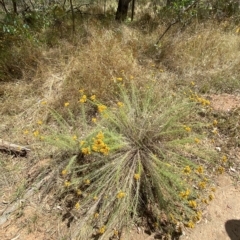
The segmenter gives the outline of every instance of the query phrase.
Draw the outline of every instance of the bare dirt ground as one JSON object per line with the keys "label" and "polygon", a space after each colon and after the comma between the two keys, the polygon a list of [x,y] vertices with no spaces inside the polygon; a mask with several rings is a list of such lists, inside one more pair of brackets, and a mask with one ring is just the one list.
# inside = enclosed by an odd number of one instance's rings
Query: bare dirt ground
{"label": "bare dirt ground", "polygon": [[[0,240],[7,240],[73,240],[72,233],[72,226],[67,227],[67,223],[62,217],[64,209],[56,203],[53,196],[42,194],[41,187],[36,185],[27,188],[22,195],[21,184],[30,186],[29,182],[36,177],[40,171],[44,171],[46,177],[42,177],[42,181],[47,180],[47,176],[53,172],[51,159],[39,159],[37,154],[33,154],[28,158],[14,158],[3,153],[0,153],[0,158],[2,162],[0,165],[0,170],[4,169],[5,172],[0,175],[3,184],[0,187]],[[182,240],[225,240],[229,239],[234,240],[240,240],[240,188],[239,175],[239,163],[236,168],[229,169],[229,173],[219,176],[217,180],[217,186],[215,194],[215,199],[206,207],[201,220],[194,229],[183,228],[183,235],[179,238]],[[230,112],[240,107],[240,98],[232,95],[210,95],[213,108],[218,111],[226,111]],[[155,236],[146,234],[140,229],[135,229],[127,240],[153,240]],[[236,162],[240,163],[240,150],[236,148],[234,152]],[[29,169],[29,162],[34,162],[33,167]],[[26,180],[22,182],[23,175]]]}

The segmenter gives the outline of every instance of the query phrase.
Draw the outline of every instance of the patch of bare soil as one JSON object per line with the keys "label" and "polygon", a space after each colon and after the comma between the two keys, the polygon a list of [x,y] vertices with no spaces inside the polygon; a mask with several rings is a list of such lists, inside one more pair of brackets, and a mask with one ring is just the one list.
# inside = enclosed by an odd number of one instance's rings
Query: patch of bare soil
{"label": "patch of bare soil", "polygon": [[197,224],[195,229],[191,230],[187,229],[184,231],[184,235],[179,239],[184,240],[197,240],[201,239],[216,240],[225,240],[229,239],[234,240],[240,240],[240,185],[236,186],[228,174],[219,177],[218,182],[217,181],[218,187],[215,196],[215,198],[205,210],[203,217],[199,224]]}
{"label": "patch of bare soil", "polygon": [[221,111],[230,111],[236,108],[239,108],[240,106],[240,96],[233,95],[229,94],[223,94],[219,95],[212,95],[210,96],[211,102],[211,106],[214,110]]}

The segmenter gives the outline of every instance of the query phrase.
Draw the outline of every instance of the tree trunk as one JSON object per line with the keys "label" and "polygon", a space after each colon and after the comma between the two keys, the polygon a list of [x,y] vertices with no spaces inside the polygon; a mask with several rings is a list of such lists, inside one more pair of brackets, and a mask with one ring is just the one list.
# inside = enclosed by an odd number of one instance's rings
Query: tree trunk
{"label": "tree trunk", "polygon": [[17,5],[16,0],[12,0],[13,10],[14,14],[18,15],[16,14],[18,14],[17,9]]}
{"label": "tree trunk", "polygon": [[119,0],[118,2],[118,6],[116,14],[116,20],[119,21],[124,21],[127,17],[127,15],[129,4],[132,0]]}

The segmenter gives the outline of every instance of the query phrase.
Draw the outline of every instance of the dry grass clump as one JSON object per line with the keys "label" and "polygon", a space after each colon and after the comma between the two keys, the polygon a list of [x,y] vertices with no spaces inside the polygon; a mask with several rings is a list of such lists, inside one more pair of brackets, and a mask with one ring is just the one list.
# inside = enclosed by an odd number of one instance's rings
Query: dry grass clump
{"label": "dry grass clump", "polygon": [[[80,115],[74,115],[69,108],[70,103],[65,101],[64,108],[68,110],[68,119],[63,118],[57,111],[51,110],[55,120],[55,125],[44,132],[36,131],[35,136],[40,139],[56,146],[62,151],[68,152],[68,156],[74,155],[65,159],[66,166],[61,170],[62,184],[58,193],[60,198],[74,215],[81,219],[76,228],[85,230],[74,232],[79,239],[88,239],[92,237],[98,239],[119,238],[123,229],[131,223],[144,224],[141,219],[148,219],[146,227],[152,230],[158,229],[162,232],[174,232],[174,226],[180,222],[188,227],[194,227],[194,223],[201,219],[202,204],[205,204],[212,200],[214,196],[211,192],[211,180],[212,174],[207,169],[212,169],[219,154],[209,148],[210,144],[206,144],[206,135],[201,133],[204,128],[199,122],[195,122],[194,111],[196,105],[188,100],[160,91],[163,86],[166,90],[166,85],[159,87],[155,79],[141,87],[133,80],[122,79],[114,84],[119,90],[117,96],[118,101],[113,99],[111,105],[104,104],[94,95],[88,96],[83,90],[75,101],[79,101],[78,107],[82,110]],[[89,122],[89,117],[86,111],[92,105],[98,112]],[[196,101],[203,106],[208,107],[207,101],[199,97]],[[215,172],[224,171],[224,168],[214,170]],[[181,229],[177,232],[181,234]]]}
{"label": "dry grass clump", "polygon": [[172,33],[175,35],[171,41],[172,36],[168,36],[166,40],[166,45],[164,51],[164,58],[161,59],[168,68],[172,71],[176,71],[181,77],[181,82],[189,82],[194,81],[197,83],[198,87],[201,92],[217,91],[224,92],[231,92],[238,88],[239,88],[239,81],[236,80],[239,78],[239,64],[240,60],[239,47],[239,34],[237,30],[239,28],[232,26],[227,29],[224,24],[219,26],[216,28],[216,23],[211,22],[192,26],[189,30],[178,34]]}

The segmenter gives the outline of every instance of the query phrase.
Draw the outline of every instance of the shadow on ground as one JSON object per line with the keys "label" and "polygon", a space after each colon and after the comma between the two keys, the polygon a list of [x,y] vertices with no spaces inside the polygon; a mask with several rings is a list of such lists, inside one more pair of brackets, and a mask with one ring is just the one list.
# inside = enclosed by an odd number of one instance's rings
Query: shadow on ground
{"label": "shadow on ground", "polygon": [[225,224],[225,228],[227,233],[231,240],[240,240],[240,220],[228,220]]}

